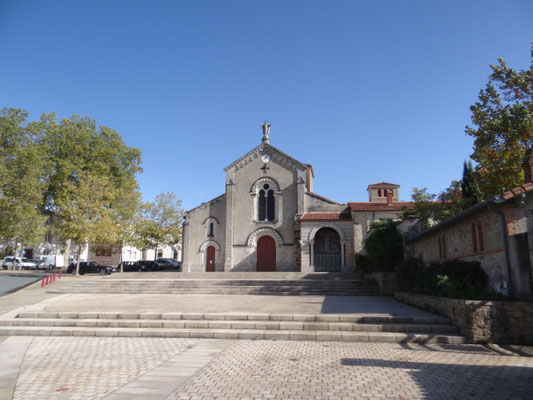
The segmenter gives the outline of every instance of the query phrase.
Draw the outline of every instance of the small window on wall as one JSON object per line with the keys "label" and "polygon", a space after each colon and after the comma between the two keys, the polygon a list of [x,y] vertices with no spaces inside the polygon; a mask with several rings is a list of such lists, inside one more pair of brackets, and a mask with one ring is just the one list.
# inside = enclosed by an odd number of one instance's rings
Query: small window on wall
{"label": "small window on wall", "polygon": [[472,243],[473,251],[474,253],[483,252],[484,250],[483,226],[481,221],[478,221],[477,224],[472,222],[471,227]]}
{"label": "small window on wall", "polygon": [[208,237],[214,237],[214,223],[211,222],[209,225],[208,232]]}
{"label": "small window on wall", "polygon": [[439,255],[440,259],[444,259],[447,258],[447,247],[446,240],[445,236],[441,235],[438,237],[439,243]]}
{"label": "small window on wall", "polygon": [[484,242],[483,233],[482,222],[478,220],[477,229],[478,243],[479,251],[482,252],[484,251]]}
{"label": "small window on wall", "polygon": [[107,248],[109,249],[100,249],[95,252],[96,256],[99,257],[110,257],[111,255],[111,248]]}

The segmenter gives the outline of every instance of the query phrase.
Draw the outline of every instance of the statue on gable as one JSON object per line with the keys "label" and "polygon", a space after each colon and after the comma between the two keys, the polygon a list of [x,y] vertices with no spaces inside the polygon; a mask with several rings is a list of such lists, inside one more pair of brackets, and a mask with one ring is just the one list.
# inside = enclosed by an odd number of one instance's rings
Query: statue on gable
{"label": "statue on gable", "polygon": [[265,143],[270,143],[269,135],[271,124],[268,124],[268,121],[265,121],[264,124],[260,125],[261,126],[263,131],[263,135],[262,142]]}

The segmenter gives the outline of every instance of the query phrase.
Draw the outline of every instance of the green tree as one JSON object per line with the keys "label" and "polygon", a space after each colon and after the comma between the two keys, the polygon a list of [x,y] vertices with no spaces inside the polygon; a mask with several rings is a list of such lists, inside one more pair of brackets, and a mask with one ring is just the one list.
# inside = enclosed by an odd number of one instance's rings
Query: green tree
{"label": "green tree", "polygon": [[392,222],[373,222],[365,242],[365,250],[367,254],[367,259],[370,263],[372,270],[377,271],[392,271],[396,265],[403,259],[403,240],[401,235],[396,229],[396,223]]}
{"label": "green tree", "polygon": [[[498,65],[491,65],[492,72],[485,89],[481,90],[477,102],[470,107],[472,114],[472,126],[466,126],[466,133],[474,138],[474,151],[471,157],[477,164],[477,173],[479,174],[481,189],[486,196],[493,196],[524,183],[522,163],[525,152],[533,143],[533,61],[529,69],[523,70],[516,70],[509,67],[504,59],[498,58]],[[533,59],[533,42],[531,53]]]}
{"label": "green tree", "polygon": [[181,207],[181,200],[177,199],[174,193],[159,193],[153,202],[146,202],[141,205],[139,214],[137,218],[136,237],[135,245],[142,250],[150,249],[154,249],[157,257],[158,246],[167,245],[174,248],[180,241],[181,229],[184,213]]}
{"label": "green tree", "polygon": [[43,169],[46,155],[42,152],[41,143],[42,137],[36,126],[27,123],[28,113],[19,109],[5,108],[0,111],[0,237],[5,241],[13,244],[15,256],[17,253],[19,244],[34,244],[40,241],[44,232],[44,224],[46,219],[40,212],[39,206],[43,197],[44,183]]}
{"label": "green tree", "polygon": [[[67,181],[55,201],[59,216],[58,229],[67,237],[75,242],[78,247],[78,255],[82,249],[87,243],[104,244],[114,243],[117,239],[117,226],[116,211],[112,206],[117,194],[108,178],[87,173],[79,176],[76,181]],[[76,275],[79,271],[79,257],[76,268]]]}
{"label": "green tree", "polygon": [[463,176],[461,182],[461,196],[465,201],[465,205],[468,206],[481,202],[483,198],[478,182],[477,177],[474,171],[471,161],[464,161],[463,170]]}
{"label": "green tree", "polygon": [[[94,120],[77,116],[65,119],[58,123],[54,113],[43,115],[39,123],[40,129],[46,133],[43,145],[49,157],[46,167],[46,189],[42,204],[42,211],[55,222],[57,232],[68,244],[72,238],[79,244],[83,237],[88,237],[90,241],[97,240],[98,232],[80,234],[74,226],[83,219],[100,220],[99,224],[107,224],[109,231],[106,236],[107,245],[121,242],[121,231],[136,211],[138,192],[136,174],[142,171],[141,166],[140,150],[126,146],[118,132],[103,126],[98,126]],[[97,188],[104,187],[107,192],[105,197],[99,191],[92,195],[106,204],[104,208],[92,208],[87,216],[72,216],[69,212],[75,212],[77,205],[68,196],[78,197],[77,192],[87,191],[87,187]],[[87,228],[98,229],[96,224],[89,224]],[[70,250],[67,244],[66,258]]]}

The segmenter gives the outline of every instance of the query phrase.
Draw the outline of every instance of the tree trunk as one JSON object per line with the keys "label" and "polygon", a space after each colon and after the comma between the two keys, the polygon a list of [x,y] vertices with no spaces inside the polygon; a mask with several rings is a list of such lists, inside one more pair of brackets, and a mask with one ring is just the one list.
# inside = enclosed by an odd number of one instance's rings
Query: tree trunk
{"label": "tree trunk", "polygon": [[18,240],[15,240],[14,254],[13,257],[12,270],[15,271],[16,269],[17,252],[18,246]]}
{"label": "tree trunk", "polygon": [[64,267],[65,265],[68,270],[69,264],[70,254],[71,240],[69,239],[67,240],[66,240],[63,248],[64,260]]}
{"label": "tree trunk", "polygon": [[123,243],[121,243],[120,250],[120,256],[119,260],[120,272],[121,274],[123,271]]}
{"label": "tree trunk", "polygon": [[78,254],[76,266],[76,274],[74,275],[78,276],[79,274],[79,267],[81,256],[81,250],[82,246],[80,243],[78,246]]}

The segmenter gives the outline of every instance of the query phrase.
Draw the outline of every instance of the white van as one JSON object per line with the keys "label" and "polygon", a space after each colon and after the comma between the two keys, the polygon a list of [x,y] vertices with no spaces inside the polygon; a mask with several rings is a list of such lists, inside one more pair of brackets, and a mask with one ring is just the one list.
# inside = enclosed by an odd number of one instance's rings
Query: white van
{"label": "white van", "polygon": [[41,261],[41,264],[42,268],[48,269],[57,268],[61,268],[65,266],[64,260],[64,256],[62,255],[42,255],[37,258]]}

